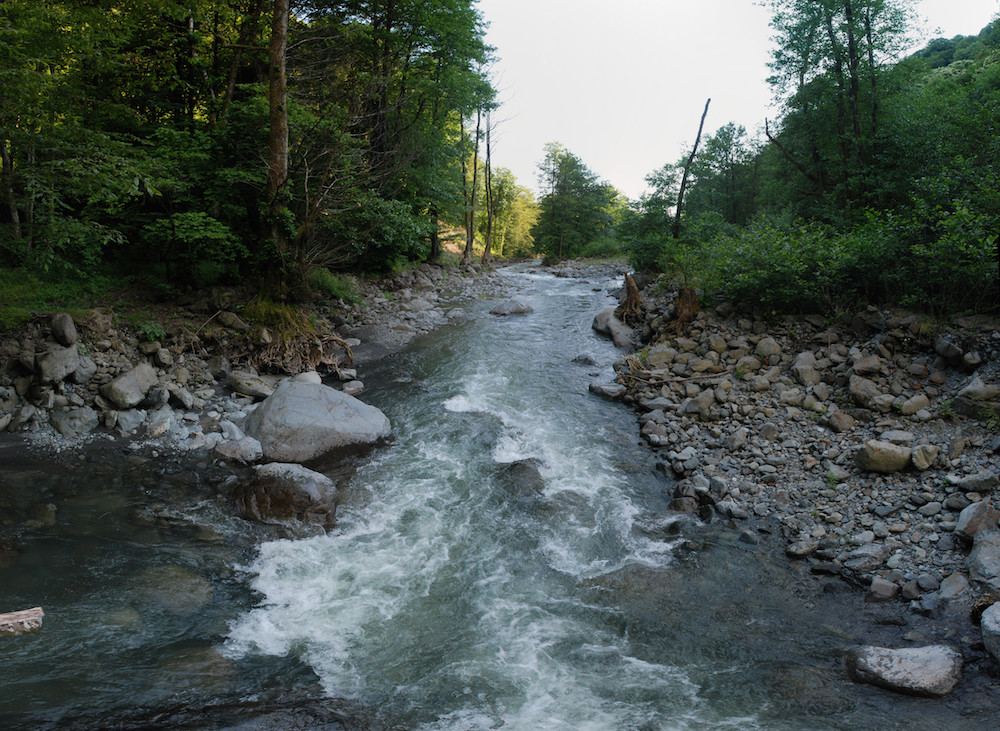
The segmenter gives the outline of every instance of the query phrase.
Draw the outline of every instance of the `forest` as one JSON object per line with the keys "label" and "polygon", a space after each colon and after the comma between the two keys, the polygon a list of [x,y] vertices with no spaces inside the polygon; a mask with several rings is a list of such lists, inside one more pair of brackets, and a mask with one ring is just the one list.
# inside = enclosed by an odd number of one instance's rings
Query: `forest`
{"label": "forest", "polygon": [[[672,273],[691,285],[773,311],[808,310],[835,313],[861,303],[891,302],[930,311],[983,310],[998,300],[1000,22],[974,36],[934,40],[918,53],[901,58],[912,23],[909,0],[768,0],[774,36],[770,84],[782,110],[756,137],[732,122],[704,135],[682,158],[649,174],[650,193],[631,202],[559,143],[548,144],[539,165],[539,198],[491,159],[491,133],[500,124],[491,64],[498,52],[485,43],[485,25],[474,0],[13,0],[0,9],[0,286],[65,297],[98,292],[124,281],[165,300],[192,286],[258,281],[262,297],[294,303],[324,281],[333,288],[337,272],[383,272],[442,256],[441,236],[450,235],[464,256],[594,256],[626,253],[637,268]],[[9,326],[28,310],[8,311],[0,324]]]}

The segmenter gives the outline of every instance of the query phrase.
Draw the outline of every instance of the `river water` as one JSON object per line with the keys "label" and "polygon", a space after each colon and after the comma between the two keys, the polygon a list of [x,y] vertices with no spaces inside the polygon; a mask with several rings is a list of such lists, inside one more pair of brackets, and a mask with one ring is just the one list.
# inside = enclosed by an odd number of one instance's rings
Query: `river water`
{"label": "river water", "polygon": [[[957,696],[944,701],[905,698],[849,682],[839,655],[850,644],[879,638],[856,594],[821,588],[770,555],[767,534],[686,523],[666,512],[670,488],[638,441],[634,413],[587,393],[591,380],[611,381],[616,350],[589,328],[595,312],[611,303],[611,280],[560,279],[528,266],[506,271],[531,314],[504,318],[488,315],[490,301],[472,303],[467,321],[425,337],[407,351],[366,369],[366,400],[387,412],[396,437],[345,479],[337,529],[326,537],[260,542],[260,532],[228,515],[223,479],[208,463],[167,462],[115,448],[59,469],[37,465],[21,452],[4,467],[5,489],[22,512],[45,517],[45,499],[58,507],[55,525],[29,534],[16,561],[0,569],[0,612],[44,603],[48,614],[41,633],[0,642],[0,726],[87,726],[137,708],[198,707],[249,697],[313,697],[315,687],[361,711],[345,728],[562,730],[803,729],[879,727],[883,729],[980,728],[989,711]],[[216,727],[270,728],[235,715]]]}

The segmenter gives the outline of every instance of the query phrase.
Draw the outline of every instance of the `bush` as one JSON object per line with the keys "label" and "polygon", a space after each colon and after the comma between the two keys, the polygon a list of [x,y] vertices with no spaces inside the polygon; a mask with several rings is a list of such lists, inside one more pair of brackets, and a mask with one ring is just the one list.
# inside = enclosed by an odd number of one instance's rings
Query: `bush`
{"label": "bush", "polygon": [[337,275],[324,268],[312,270],[308,278],[309,286],[333,299],[339,299],[349,303],[356,303],[361,301],[358,282],[352,275]]}

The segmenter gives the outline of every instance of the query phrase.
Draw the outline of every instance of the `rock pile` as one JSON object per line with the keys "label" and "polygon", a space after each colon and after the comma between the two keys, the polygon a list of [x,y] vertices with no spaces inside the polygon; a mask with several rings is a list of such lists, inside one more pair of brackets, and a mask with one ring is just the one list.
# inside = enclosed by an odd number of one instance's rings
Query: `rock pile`
{"label": "rock pile", "polygon": [[1000,398],[1000,322],[984,317],[955,317],[943,333],[933,336],[931,324],[914,315],[867,310],[847,326],[837,326],[816,315],[770,323],[725,303],[697,315],[688,331],[679,337],[668,331],[673,310],[669,296],[648,304],[641,340],[648,345],[616,362],[617,384],[594,384],[592,391],[607,398],[622,397],[639,411],[640,435],[661,458],[663,472],[676,480],[672,509],[775,524],[786,538],[788,556],[807,562],[814,574],[838,574],[867,589],[869,602],[906,601],[911,611],[930,616],[941,611],[965,612],[978,594],[1000,591],[1000,514],[992,497],[1000,480],[1000,438],[996,427]]}

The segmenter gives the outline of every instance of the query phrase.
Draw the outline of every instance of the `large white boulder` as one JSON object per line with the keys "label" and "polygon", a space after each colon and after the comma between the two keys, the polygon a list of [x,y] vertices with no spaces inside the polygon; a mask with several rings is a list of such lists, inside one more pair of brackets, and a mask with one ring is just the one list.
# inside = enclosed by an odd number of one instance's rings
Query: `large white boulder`
{"label": "large white boulder", "polygon": [[285,381],[249,415],[243,430],[261,443],[264,459],[271,461],[301,463],[320,458],[333,451],[347,447],[373,445],[392,436],[389,419],[378,409],[342,392],[321,384]]}
{"label": "large white boulder", "polygon": [[951,691],[960,678],[963,661],[961,654],[950,646],[938,645],[895,649],[871,646],[865,646],[852,649],[846,656],[848,672],[855,681],[868,683],[894,691],[914,695],[937,697],[944,696]]}

